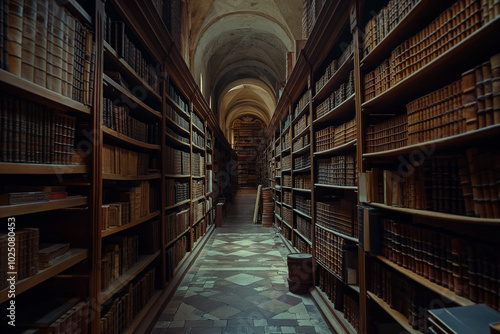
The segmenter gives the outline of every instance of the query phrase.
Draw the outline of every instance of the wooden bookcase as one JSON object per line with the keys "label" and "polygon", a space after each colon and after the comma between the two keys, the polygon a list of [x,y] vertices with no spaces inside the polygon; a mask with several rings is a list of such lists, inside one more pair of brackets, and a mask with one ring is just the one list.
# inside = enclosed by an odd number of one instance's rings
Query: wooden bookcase
{"label": "wooden bookcase", "polygon": [[[492,98],[498,95],[498,43],[491,43],[500,20],[492,2],[486,1],[367,1],[326,2],[288,80],[267,131],[270,144],[261,154],[262,158],[269,156],[268,170],[260,172],[262,184],[273,184],[275,204],[275,225],[291,252],[311,252],[315,261],[315,285],[310,293],[338,333],[384,333],[395,327],[396,332],[422,333],[426,331],[428,309],[482,303],[498,309],[497,264],[498,227],[500,223],[498,201],[488,189],[498,184],[498,149],[493,145],[499,140],[498,119],[493,116],[499,105]],[[294,130],[303,117],[308,118],[305,128]],[[310,158],[311,166],[297,164],[303,156]],[[301,189],[300,185],[307,181],[311,183]],[[308,134],[310,146],[305,145]]]}
{"label": "wooden bookcase", "polygon": [[[116,0],[106,1],[12,1],[12,16],[16,5],[21,9],[38,5],[43,18],[44,3],[50,28],[45,32],[55,56],[59,46],[65,45],[61,68],[53,68],[45,74],[53,76],[63,70],[62,80],[39,82],[14,66],[19,60],[12,54],[12,66],[2,65],[0,72],[1,121],[0,174],[2,193],[37,191],[59,197],[49,200],[34,200],[0,206],[0,214],[3,219],[16,222],[17,242],[22,249],[27,241],[34,245],[18,257],[16,296],[19,315],[15,324],[20,328],[34,320],[24,315],[50,313],[41,326],[81,326],[82,332],[106,333],[112,330],[114,319],[120,318],[119,332],[148,332],[213,231],[216,216],[215,205],[222,197],[228,205],[237,186],[237,176],[229,169],[236,157],[170,36],[158,10],[151,1],[128,2]],[[39,245],[67,243],[68,250],[44,267],[36,268]],[[7,305],[10,299],[8,286],[1,286],[0,304]],[[81,66],[81,75],[71,86],[71,66]],[[180,156],[181,166],[174,166],[173,156]],[[30,59],[21,57],[21,64],[28,68]],[[26,10],[25,24],[33,24]],[[146,297],[140,302],[133,301],[138,294]],[[7,263],[2,261],[2,280]],[[51,67],[60,64],[48,58]],[[22,38],[30,38],[28,27]],[[76,42],[76,33],[82,33],[82,38]]]}

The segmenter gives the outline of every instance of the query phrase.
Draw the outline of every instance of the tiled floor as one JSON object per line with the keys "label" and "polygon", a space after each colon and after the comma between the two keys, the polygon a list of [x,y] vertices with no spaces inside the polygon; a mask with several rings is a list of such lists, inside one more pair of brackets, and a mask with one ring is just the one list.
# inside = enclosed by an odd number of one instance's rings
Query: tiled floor
{"label": "tiled floor", "polygon": [[194,333],[206,334],[273,333],[332,333],[314,304],[309,295],[301,296],[289,292],[287,283],[288,271],[285,257],[288,252],[272,229],[252,224],[253,212],[256,194],[254,190],[239,191],[221,229],[217,228],[197,260],[186,276],[176,293],[159,318],[152,333]]}

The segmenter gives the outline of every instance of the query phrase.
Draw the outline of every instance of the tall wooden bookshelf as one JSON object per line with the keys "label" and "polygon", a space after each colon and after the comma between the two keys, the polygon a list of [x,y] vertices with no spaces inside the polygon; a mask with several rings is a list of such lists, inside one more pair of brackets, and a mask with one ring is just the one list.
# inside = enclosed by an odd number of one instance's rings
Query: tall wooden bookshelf
{"label": "tall wooden bookshelf", "polygon": [[271,142],[260,157],[270,156],[268,170],[260,172],[262,184],[266,184],[268,174],[275,193],[275,225],[291,252],[311,252],[315,262],[315,284],[310,294],[331,321],[332,327],[339,333],[386,333],[393,332],[425,333],[432,322],[428,320],[428,309],[484,303],[498,310],[497,265],[498,226],[500,222],[498,199],[489,189],[498,183],[498,150],[494,145],[499,139],[497,109],[500,44],[490,43],[499,27],[499,12],[492,1],[375,1],[351,1],[326,2],[319,13],[306,45],[297,60],[269,126],[267,139]]}
{"label": "tall wooden bookshelf", "polygon": [[[235,155],[173,42],[157,8],[151,1],[126,2],[122,1],[18,1],[10,0],[2,8],[2,54],[0,74],[1,100],[0,127],[1,140],[0,155],[1,198],[0,214],[6,221],[15,222],[17,250],[16,269],[16,328],[47,327],[71,328],[90,333],[125,332],[148,332],[215,227],[215,204],[222,197],[229,203],[236,188],[237,174],[225,172],[235,159]],[[45,61],[30,57],[30,45],[38,52],[43,46],[50,55]],[[8,285],[0,288],[0,303],[6,307],[11,299]],[[0,248],[6,259],[8,234],[0,234]],[[6,282],[7,262],[1,260],[2,284]],[[44,322],[36,325],[30,317],[45,315]],[[18,29],[17,38],[4,38]]]}

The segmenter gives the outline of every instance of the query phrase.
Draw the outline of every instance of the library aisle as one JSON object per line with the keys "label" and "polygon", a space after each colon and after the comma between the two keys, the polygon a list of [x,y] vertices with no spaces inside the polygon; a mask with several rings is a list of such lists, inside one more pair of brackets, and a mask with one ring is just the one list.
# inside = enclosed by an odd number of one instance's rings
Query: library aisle
{"label": "library aisle", "polygon": [[200,333],[204,334],[217,333],[226,334],[249,333],[332,333],[308,294],[303,296],[290,293],[286,282],[288,274],[286,256],[288,252],[272,229],[252,224],[252,219],[256,193],[253,188],[239,191],[223,222],[223,227],[217,229],[193,266],[189,271],[172,299],[161,314],[152,333]]}

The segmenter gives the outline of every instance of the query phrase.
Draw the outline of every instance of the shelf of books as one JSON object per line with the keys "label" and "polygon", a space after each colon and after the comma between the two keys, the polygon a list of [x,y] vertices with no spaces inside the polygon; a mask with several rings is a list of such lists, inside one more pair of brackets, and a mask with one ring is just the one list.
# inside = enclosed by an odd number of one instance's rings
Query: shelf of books
{"label": "shelf of books", "polygon": [[[91,151],[88,146],[78,144],[86,140],[85,134],[91,130],[89,125],[93,107],[95,55],[94,31],[83,18],[88,16],[86,8],[69,3],[46,1],[17,1],[3,2],[0,17],[1,32],[0,41],[2,54],[0,62],[0,215],[3,221],[0,236],[0,305],[6,308],[13,304],[18,315],[27,314],[8,320],[10,325],[15,324],[16,329],[27,329],[33,320],[27,316],[33,312],[53,311],[54,304],[38,297],[49,295],[63,304],[69,302],[71,306],[61,308],[62,313],[50,320],[62,322],[62,315],[78,304],[78,310],[88,307],[87,298],[76,291],[63,289],[54,292],[52,288],[57,281],[62,287],[74,284],[89,288],[90,277],[78,275],[82,271],[88,272],[92,243],[90,184],[89,176]],[[8,324],[4,320],[0,330],[6,332]],[[65,228],[69,220],[75,231]],[[39,327],[48,326],[52,324],[41,321]]]}
{"label": "shelf of books", "polygon": [[[6,257],[0,263],[0,304],[7,307],[11,297],[6,274],[15,275],[16,297],[28,302],[19,304],[16,327],[24,330],[46,328],[53,332],[68,328],[67,318],[79,325],[78,332],[105,333],[148,331],[183,275],[208,239],[215,217],[213,203],[217,200],[215,155],[223,156],[226,164],[235,157],[208,106],[199,102],[193,107],[193,99],[200,100],[198,88],[178,52],[168,45],[172,42],[152,2],[95,1],[11,0],[0,8],[2,56],[0,62],[0,215],[6,222],[0,234],[0,253],[5,254],[14,239],[16,246],[16,257],[10,267]],[[234,181],[229,177],[226,192],[233,192]],[[33,315],[41,315],[42,322],[34,322]]]}
{"label": "shelf of books", "polygon": [[[324,3],[309,38],[284,88],[287,98],[279,100],[268,133],[280,132],[277,136],[268,135],[273,142],[273,158],[280,163],[276,171],[280,176],[275,188],[275,224],[292,251],[311,252],[317,266],[314,299],[322,300],[329,317],[342,324],[342,332],[371,333],[391,325],[415,334],[428,331],[428,311],[432,300],[444,301],[432,307],[465,306],[483,302],[495,310],[499,308],[496,265],[500,208],[496,193],[499,152],[495,144],[498,140],[498,79],[500,75],[500,45],[490,42],[500,20],[493,2],[468,0],[442,2],[402,0],[371,2],[361,0],[354,2]],[[277,166],[271,164],[268,172]]]}

